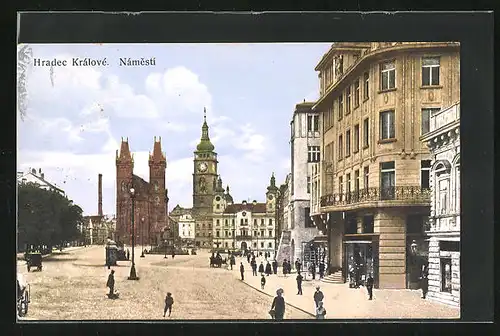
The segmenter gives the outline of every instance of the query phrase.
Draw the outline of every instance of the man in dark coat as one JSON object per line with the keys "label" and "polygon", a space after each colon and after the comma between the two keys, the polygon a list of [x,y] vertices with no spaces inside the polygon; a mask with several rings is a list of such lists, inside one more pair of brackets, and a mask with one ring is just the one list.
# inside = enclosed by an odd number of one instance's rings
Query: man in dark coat
{"label": "man in dark coat", "polygon": [[368,293],[369,300],[372,300],[373,290],[374,279],[373,278],[371,274],[369,274],[367,279],[366,282],[366,286]]}
{"label": "man in dark coat", "polygon": [[244,279],[244,269],[243,262],[241,262],[240,267],[241,280],[243,281]]}
{"label": "man in dark coat", "polygon": [[297,295],[302,295],[302,284],[303,278],[301,274],[302,273],[298,273],[297,278],[296,276],[297,286],[298,290]]}
{"label": "man in dark coat", "polygon": [[265,267],[265,271],[267,277],[268,276],[273,273],[272,272],[272,271],[270,262],[268,261]]}
{"label": "man in dark coat", "polygon": [[164,313],[163,317],[165,317],[167,310],[169,314],[167,315],[170,316],[171,314],[172,308],[174,301],[174,300],[171,293],[169,292],[168,292],[165,298],[165,302]]}
{"label": "man in dark coat", "polygon": [[282,272],[285,277],[287,273],[287,260],[285,259],[282,264]]}
{"label": "man in dark coat", "polygon": [[252,274],[253,276],[257,276],[257,264],[255,260],[252,260],[251,265],[252,270]]}
{"label": "man in dark coat", "polygon": [[310,271],[312,275],[312,279],[315,280],[316,270],[316,266],[314,262],[312,262],[310,267]]}
{"label": "man in dark coat", "polygon": [[273,273],[276,274],[277,274],[278,264],[278,263],[275,259],[272,263]]}
{"label": "man in dark coat", "polygon": [[316,292],[314,294],[313,298],[315,302],[317,308],[319,306],[319,302],[323,301],[324,297],[324,296],[320,289],[320,286],[317,286],[316,288]]}
{"label": "man in dark coat", "polygon": [[235,265],[235,259],[234,255],[231,255],[230,260],[230,269],[233,270],[233,265]]}
{"label": "man in dark coat", "polygon": [[261,262],[258,269],[258,272],[262,274],[263,272],[264,274],[264,267],[263,262]]}
{"label": "man in dark coat", "polygon": [[425,299],[428,292],[428,276],[426,270],[424,270],[420,279],[420,283],[422,291],[422,299]]}
{"label": "man in dark coat", "polygon": [[287,274],[291,274],[291,268],[292,270],[291,263],[290,261],[287,261],[287,268],[286,266],[287,270]]}
{"label": "man in dark coat", "polygon": [[295,262],[295,266],[297,273],[300,273],[301,271],[301,267],[302,265],[298,257],[297,260]]}
{"label": "man in dark coat", "polygon": [[323,263],[322,261],[319,265],[319,274],[321,280],[324,277],[325,267],[324,261]]}
{"label": "man in dark coat", "polygon": [[114,287],[115,283],[114,276],[115,271],[113,270],[111,270],[110,274],[109,274],[106,286],[110,289],[108,296],[111,297],[114,293]]}
{"label": "man in dark coat", "polygon": [[247,262],[250,263],[250,260],[251,256],[248,252],[247,257]]}

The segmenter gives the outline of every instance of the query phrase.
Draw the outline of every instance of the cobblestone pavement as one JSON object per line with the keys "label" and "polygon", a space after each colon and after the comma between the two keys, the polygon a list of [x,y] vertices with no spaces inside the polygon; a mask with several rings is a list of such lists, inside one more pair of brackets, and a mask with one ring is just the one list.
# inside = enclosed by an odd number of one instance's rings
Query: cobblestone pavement
{"label": "cobblestone pavement", "polygon": [[[104,246],[93,246],[55,254],[44,259],[42,272],[33,271],[28,273],[24,261],[18,261],[18,272],[24,275],[31,288],[31,301],[28,314],[24,319],[33,320],[86,320],[91,319],[116,320],[197,319],[269,319],[268,312],[272,302],[272,297],[259,292],[243,283],[228,270],[209,268],[209,253],[201,252],[196,256],[176,256],[173,260],[170,256],[165,260],[162,255],[148,255],[144,258],[139,257],[140,249],[136,249],[136,265],[139,281],[128,281],[131,261],[118,262],[118,266],[112,267],[115,271],[115,288],[120,294],[119,299],[111,300],[107,298],[106,281],[110,271],[104,265]],[[163,318],[164,297],[167,291],[172,292],[175,301],[171,318]],[[290,319],[312,319],[310,315],[288,305],[285,318]]]}
{"label": "cobblestone pavement", "polygon": [[[326,318],[335,319],[349,319],[353,318],[374,319],[384,318],[389,319],[459,319],[461,309],[430,301],[421,299],[421,291],[411,290],[385,290],[373,289],[373,300],[368,300],[366,288],[350,289],[347,284],[330,284],[322,282],[317,279],[302,282],[303,295],[297,295],[296,272],[284,277],[280,266],[277,275],[266,276],[266,284],[263,292],[274,295],[277,288],[283,288],[286,302],[311,313],[315,312],[315,305],[313,299],[315,288],[319,285],[325,297],[323,301],[327,314]],[[251,268],[246,259],[237,259],[237,266],[242,260],[245,268],[245,282],[261,292],[260,282],[261,276],[252,276]],[[235,269],[232,274],[239,279],[239,271]],[[259,265],[261,260],[257,260]]]}

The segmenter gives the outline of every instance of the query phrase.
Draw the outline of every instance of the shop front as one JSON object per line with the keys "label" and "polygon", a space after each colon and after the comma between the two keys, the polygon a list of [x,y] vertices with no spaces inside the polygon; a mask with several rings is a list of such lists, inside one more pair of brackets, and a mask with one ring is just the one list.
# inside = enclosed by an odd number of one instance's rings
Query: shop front
{"label": "shop front", "polygon": [[378,245],[379,247],[378,235],[374,234],[357,234],[355,235],[345,235],[343,243],[344,250],[343,257],[344,255],[343,262],[344,265],[342,273],[344,281],[349,283],[351,287],[359,287],[360,285],[364,285],[368,275],[372,275],[374,282],[374,287],[378,288],[379,281],[378,266]]}
{"label": "shop front", "polygon": [[319,263],[323,263],[325,266],[325,270],[329,263],[328,256],[328,242],[327,237],[322,235],[315,237],[312,241],[302,243],[302,265],[304,265],[304,270],[309,269],[310,264],[314,263],[316,267],[316,271],[318,272]]}

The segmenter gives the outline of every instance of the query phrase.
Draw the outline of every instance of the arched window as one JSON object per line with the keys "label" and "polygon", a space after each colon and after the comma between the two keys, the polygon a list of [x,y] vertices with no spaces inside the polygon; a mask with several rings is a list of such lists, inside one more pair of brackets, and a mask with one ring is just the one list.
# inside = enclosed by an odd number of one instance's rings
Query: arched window
{"label": "arched window", "polygon": [[435,215],[439,216],[447,214],[449,212],[450,198],[450,182],[449,165],[441,161],[436,164],[434,169],[435,181]]}

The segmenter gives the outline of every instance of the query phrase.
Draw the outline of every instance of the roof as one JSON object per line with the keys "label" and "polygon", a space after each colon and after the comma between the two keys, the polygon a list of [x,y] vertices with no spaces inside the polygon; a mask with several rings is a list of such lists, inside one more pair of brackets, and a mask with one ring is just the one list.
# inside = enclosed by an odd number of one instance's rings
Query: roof
{"label": "roof", "polygon": [[245,204],[241,203],[233,204],[228,205],[225,210],[224,213],[236,213],[242,211],[246,211],[254,213],[266,213],[266,204],[264,203],[258,203],[254,204],[250,202]]}
{"label": "roof", "polygon": [[19,180],[17,181],[22,181],[23,178],[28,175],[32,176],[43,183],[39,183],[42,184],[43,184],[50,188],[51,188],[59,192],[64,194],[65,192],[61,189],[53,184],[47,181],[43,178],[42,177],[32,173],[33,172],[29,172],[20,176],[18,172],[17,178]]}

